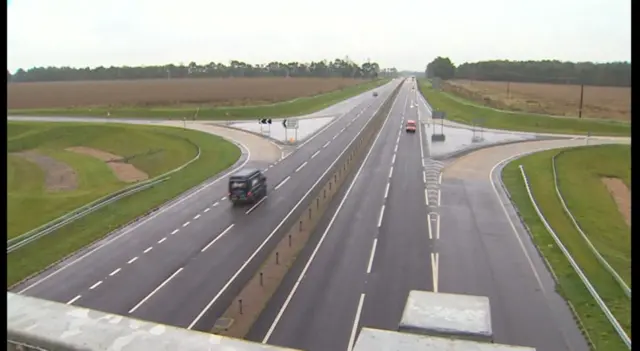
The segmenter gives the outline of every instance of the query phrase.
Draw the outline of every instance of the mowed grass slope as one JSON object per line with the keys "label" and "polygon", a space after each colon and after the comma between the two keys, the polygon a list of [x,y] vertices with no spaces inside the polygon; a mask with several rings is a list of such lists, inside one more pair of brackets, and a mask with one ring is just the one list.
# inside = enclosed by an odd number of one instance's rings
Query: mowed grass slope
{"label": "mowed grass slope", "polygon": [[441,110],[447,112],[447,119],[464,124],[472,124],[474,120],[479,118],[484,120],[484,127],[488,128],[518,131],[548,133],[573,134],[585,135],[589,133],[593,135],[624,136],[630,136],[631,130],[630,123],[610,120],[582,119],[567,117],[554,117],[523,113],[515,113],[471,104],[458,97],[433,89],[428,82],[421,80],[419,86],[422,93],[435,110]]}
{"label": "mowed grass slope", "polygon": [[595,348],[599,350],[625,350],[625,346],[540,220],[529,198],[518,166],[523,165],[531,186],[533,195],[541,211],[560,239],[624,329],[630,336],[631,320],[630,301],[611,275],[603,268],[563,210],[554,188],[551,158],[560,152],[556,160],[560,189],[570,210],[598,250],[620,275],[630,282],[630,229],[625,223],[616,203],[601,180],[602,177],[617,177],[626,182],[630,179],[630,147],[626,145],[606,145],[540,152],[511,162],[503,169],[502,178],[530,231],[539,250],[547,259],[558,279],[557,289],[573,306]]}
{"label": "mowed grass slope", "polygon": [[232,79],[190,79],[90,82],[26,83],[8,85],[8,99],[9,115],[85,116],[162,118],[167,119],[229,119],[265,117],[281,117],[299,115],[315,112],[353,96],[387,83],[389,79],[367,80],[336,78],[321,79],[317,78],[236,78]]}
{"label": "mowed grass slope", "polygon": [[[42,190],[45,176],[39,167],[17,156],[9,156],[8,166],[9,190],[9,221],[19,228],[20,220],[34,223],[33,218],[40,216],[57,217],[46,210],[65,212],[54,206],[40,206],[36,215],[30,208],[20,204],[21,201],[30,201],[35,206],[39,205],[29,197],[39,197],[41,202],[57,201],[68,205],[70,211],[83,201],[126,185],[112,177],[113,172],[100,161],[85,159],[89,156],[59,150],[64,147],[82,142],[94,148],[102,148],[123,156],[134,156],[128,161],[149,172],[149,176],[160,174],[184,164],[196,155],[196,144],[202,152],[199,159],[172,176],[169,180],[115,202],[7,255],[8,272],[7,287],[12,285],[48,266],[155,208],[233,165],[242,154],[237,147],[219,137],[202,132],[169,127],[134,126],[113,124],[47,123],[8,122],[10,151],[42,145],[36,150],[43,150],[50,155],[75,165],[79,180],[79,187],[67,194],[68,198],[61,194],[55,199]],[[38,218],[38,223],[47,221]],[[13,233],[22,231],[14,228]],[[51,138],[43,138],[46,134]]]}
{"label": "mowed grass slope", "polygon": [[[8,175],[8,237],[11,238],[33,229],[98,198],[130,185],[118,179],[105,162],[94,157],[65,150],[70,147],[83,146],[104,151],[127,158],[127,162],[146,173],[150,178],[162,174],[187,162],[197,154],[197,147],[181,137],[160,133],[156,130],[137,127],[112,125],[91,125],[9,122],[7,147],[9,152]],[[31,150],[54,159],[72,168],[77,178],[77,186],[75,190],[67,191],[50,191],[45,188],[45,173],[37,164],[15,155],[19,152]]]}

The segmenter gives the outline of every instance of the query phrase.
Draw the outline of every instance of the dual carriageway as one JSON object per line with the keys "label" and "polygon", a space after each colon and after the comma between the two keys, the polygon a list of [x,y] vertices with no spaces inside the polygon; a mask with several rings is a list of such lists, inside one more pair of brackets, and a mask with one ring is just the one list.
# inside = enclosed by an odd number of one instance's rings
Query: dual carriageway
{"label": "dual carriageway", "polygon": [[[292,216],[327,172],[399,84],[401,88],[363,163],[342,187],[317,226],[315,232],[247,336],[248,340],[306,350],[349,350],[362,327],[396,330],[410,290],[419,290],[487,296],[490,300],[495,342],[535,347],[539,350],[588,350],[587,345],[564,302],[554,291],[553,282],[512,210],[507,210],[504,192],[496,187],[495,165],[509,157],[539,148],[567,146],[581,142],[574,140],[537,141],[518,144],[527,146],[495,148],[490,154],[479,161],[470,157],[433,159],[428,134],[431,110],[412,80],[395,80],[380,88],[378,98],[366,93],[343,105],[349,109],[296,148],[284,147],[280,158],[256,157],[261,150],[245,146],[238,166],[263,169],[269,185],[268,196],[253,207],[233,208],[226,197],[228,173],[180,197],[148,217],[116,233],[73,258],[14,288],[14,292],[63,303],[199,331],[209,331],[262,263],[290,222]],[[417,134],[404,133],[406,120],[419,121]]]}

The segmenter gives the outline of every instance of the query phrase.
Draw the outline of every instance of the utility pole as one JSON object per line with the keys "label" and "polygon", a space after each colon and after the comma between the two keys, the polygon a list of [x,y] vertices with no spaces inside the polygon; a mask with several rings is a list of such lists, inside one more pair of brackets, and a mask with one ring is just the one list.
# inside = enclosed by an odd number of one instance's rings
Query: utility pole
{"label": "utility pole", "polygon": [[579,118],[583,117],[582,116],[583,105],[584,91],[584,84],[581,84],[580,87],[580,94],[579,111]]}

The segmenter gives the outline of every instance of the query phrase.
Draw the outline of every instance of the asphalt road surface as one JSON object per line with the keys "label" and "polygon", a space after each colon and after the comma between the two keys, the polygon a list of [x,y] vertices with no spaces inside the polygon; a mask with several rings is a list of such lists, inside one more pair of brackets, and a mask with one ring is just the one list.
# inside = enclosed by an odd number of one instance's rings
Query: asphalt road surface
{"label": "asphalt road surface", "polygon": [[[484,149],[456,160],[437,161],[429,158],[429,143],[418,136],[425,131],[411,135],[405,134],[402,122],[430,109],[424,106],[417,110],[410,107],[413,98],[407,81],[361,171],[355,176],[349,188],[343,191],[294,265],[273,298],[248,335],[250,340],[307,350],[349,350],[362,326],[396,330],[409,292],[414,289],[486,296],[490,298],[495,341],[499,343],[535,347],[539,350],[589,350],[588,345],[580,332],[566,303],[554,290],[554,282],[512,208],[508,212],[509,202],[500,186],[499,172],[494,172],[493,183],[488,175],[502,159],[533,150],[583,145],[586,141],[574,139],[530,142]],[[592,143],[619,142],[617,138]]]}
{"label": "asphalt road surface", "polygon": [[335,211],[331,211],[321,223],[316,240],[307,246],[294,267],[250,333],[249,339],[305,350],[345,350],[354,339],[357,328],[363,325],[386,329],[396,329],[409,291],[413,289],[433,290],[433,280],[431,259],[433,240],[429,235],[425,186],[426,179],[422,164],[425,145],[421,145],[422,129],[413,134],[405,133],[405,122],[410,119],[417,120],[417,109],[410,107],[416,96],[409,87],[413,84],[406,82],[396,99],[389,115],[362,167],[343,193]]}
{"label": "asphalt road surface", "polygon": [[[498,162],[519,154],[549,148],[583,145],[586,141],[575,139],[527,142],[484,149],[456,159],[437,161],[429,158],[429,144],[423,124],[416,134],[406,134],[403,124],[409,119],[428,121],[431,108],[410,88],[415,83],[406,81],[361,168],[345,184],[309,242],[247,337],[252,340],[308,350],[348,350],[363,326],[396,330],[408,292],[414,289],[489,296],[495,342],[535,347],[539,350],[589,350],[564,301],[555,293],[552,279],[500,186]],[[234,210],[228,203],[224,178],[181,198],[158,213],[116,234],[92,253],[16,290],[35,296],[164,323],[207,331],[267,254],[290,213],[368,121],[394,86],[379,88],[380,97],[358,100],[357,106],[279,162],[272,163],[245,155],[247,165],[265,168],[270,188],[268,198],[258,206]],[[628,142],[618,138],[594,138],[592,143]]]}
{"label": "asphalt road surface", "polygon": [[279,161],[270,164],[247,157],[245,167],[261,167],[266,173],[269,186],[268,198],[256,205],[233,209],[226,196],[227,190],[226,177],[222,177],[177,200],[150,216],[114,234],[77,258],[64,263],[13,290],[32,296],[183,327],[208,330],[223,311],[242,285],[267,254],[271,244],[275,244],[280,229],[286,229],[285,220],[321,175],[325,172],[366,124],[400,81],[396,81],[377,89],[379,96],[362,99],[348,112]]}

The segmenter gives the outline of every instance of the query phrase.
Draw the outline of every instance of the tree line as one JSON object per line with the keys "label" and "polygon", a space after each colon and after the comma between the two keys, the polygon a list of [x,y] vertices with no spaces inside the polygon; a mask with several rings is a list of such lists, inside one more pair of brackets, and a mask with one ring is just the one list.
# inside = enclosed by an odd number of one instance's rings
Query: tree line
{"label": "tree line", "polygon": [[285,63],[276,61],[265,64],[257,64],[253,65],[242,61],[233,60],[228,64],[212,62],[203,65],[192,62],[187,65],[181,64],[177,65],[173,64],[150,66],[97,67],[93,68],[53,67],[35,67],[28,69],[19,69],[13,74],[7,70],[7,82],[40,82],[63,81],[104,80],[163,79],[198,78],[248,77],[334,77],[372,79],[380,77],[391,77],[397,75],[397,70],[393,68],[381,69],[377,62],[366,62],[359,65],[347,58],[330,61],[326,60],[308,63],[294,62]]}
{"label": "tree line", "polygon": [[442,79],[461,79],[497,81],[563,84],[574,84],[631,87],[631,62],[594,63],[590,62],[564,62],[556,60],[526,61],[495,60],[470,63],[464,63],[456,67],[448,57],[438,57],[426,66],[425,74],[427,78],[438,77]]}

